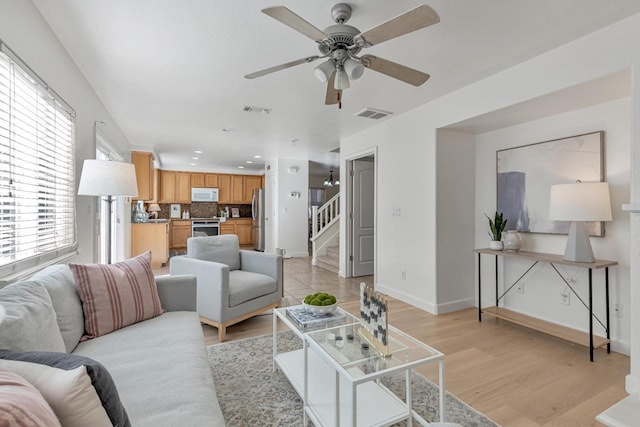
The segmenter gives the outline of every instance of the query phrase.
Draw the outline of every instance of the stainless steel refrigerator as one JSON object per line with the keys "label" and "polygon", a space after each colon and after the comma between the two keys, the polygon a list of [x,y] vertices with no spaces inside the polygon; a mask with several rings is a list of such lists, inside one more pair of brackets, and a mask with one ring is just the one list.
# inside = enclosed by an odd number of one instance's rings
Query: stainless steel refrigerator
{"label": "stainless steel refrigerator", "polygon": [[258,251],[265,251],[265,192],[263,188],[253,190],[252,203],[252,236],[253,248]]}

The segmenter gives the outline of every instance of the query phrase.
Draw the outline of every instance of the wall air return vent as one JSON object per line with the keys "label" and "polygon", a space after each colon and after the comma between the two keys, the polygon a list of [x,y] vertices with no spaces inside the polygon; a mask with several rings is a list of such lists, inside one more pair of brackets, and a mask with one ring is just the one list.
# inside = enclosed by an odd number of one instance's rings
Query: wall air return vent
{"label": "wall air return vent", "polygon": [[243,111],[248,112],[256,113],[264,115],[266,115],[270,114],[271,110],[272,109],[262,107],[252,106],[245,105],[243,108]]}
{"label": "wall air return vent", "polygon": [[368,107],[354,114],[354,116],[363,117],[378,120],[393,114],[393,113],[380,110],[373,109]]}

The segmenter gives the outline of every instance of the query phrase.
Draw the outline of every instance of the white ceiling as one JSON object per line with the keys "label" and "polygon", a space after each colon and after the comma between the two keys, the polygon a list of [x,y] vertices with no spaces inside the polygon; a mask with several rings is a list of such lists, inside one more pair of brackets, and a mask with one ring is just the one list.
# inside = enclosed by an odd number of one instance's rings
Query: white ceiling
{"label": "white ceiling", "polygon": [[[283,158],[309,159],[320,164],[337,166],[338,154],[330,152],[339,147],[341,139],[379,123],[353,114],[368,107],[400,114],[454,90],[631,15],[640,12],[639,0],[604,1],[600,0],[431,0],[427,3],[440,15],[441,23],[372,47],[365,52],[429,73],[432,78],[417,88],[370,70],[344,92],[343,110],[324,104],[325,86],[315,79],[312,69],[320,62],[305,64],[252,80],[244,79],[245,74],[319,53],[313,41],[260,12],[265,6],[284,5],[322,30],[333,23],[329,12],[335,1],[266,0],[33,0],[135,149],[153,150],[164,168],[186,170],[239,171],[238,166],[244,166],[243,174],[261,171],[266,159]],[[422,3],[414,0],[350,0],[354,12],[348,24],[365,31]],[[244,105],[271,108],[269,115],[243,112]],[[476,131],[482,128],[479,123],[466,123]],[[192,162],[193,150],[204,151]]]}

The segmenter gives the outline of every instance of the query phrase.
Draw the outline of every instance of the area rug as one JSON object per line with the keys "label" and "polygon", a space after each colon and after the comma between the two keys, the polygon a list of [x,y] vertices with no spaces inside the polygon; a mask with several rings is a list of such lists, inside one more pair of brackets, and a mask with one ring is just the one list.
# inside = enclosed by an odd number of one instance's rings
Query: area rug
{"label": "area rug", "polygon": [[[211,346],[207,348],[218,398],[227,426],[236,427],[281,426],[302,426],[302,400],[280,370],[272,371],[272,334]],[[413,408],[429,422],[439,420],[438,391],[436,386],[428,379],[414,372],[412,378]],[[446,399],[447,422],[454,422],[466,427],[496,427],[496,423],[447,392]],[[282,352],[301,348],[301,342],[291,331],[280,333],[278,340],[278,350]],[[404,375],[398,375],[387,379],[384,384],[399,396],[404,396]],[[407,425],[400,422],[398,426]]]}

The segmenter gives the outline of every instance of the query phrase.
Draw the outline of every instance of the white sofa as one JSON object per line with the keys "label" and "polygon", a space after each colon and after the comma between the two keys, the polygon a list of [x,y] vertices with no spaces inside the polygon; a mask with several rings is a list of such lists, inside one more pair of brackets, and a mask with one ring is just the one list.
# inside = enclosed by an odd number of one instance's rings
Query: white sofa
{"label": "white sofa", "polygon": [[[165,313],[90,340],[79,342],[84,326],[82,307],[70,268],[66,265],[55,265],[45,269],[29,280],[12,284],[0,290],[0,305],[10,305],[9,299],[20,295],[22,289],[38,290],[41,285],[47,290],[55,316],[55,322],[64,342],[64,349],[69,353],[88,357],[101,363],[110,373],[132,426],[136,427],[183,426],[224,426],[225,422],[218,404],[201,327],[196,311],[196,281],[194,276],[163,276],[156,278],[159,296]],[[49,336],[41,335],[47,328],[42,313],[47,311],[40,300],[29,305],[30,293],[24,292],[25,299],[19,304],[25,307],[22,320],[27,331],[22,334],[0,334],[0,349],[49,351],[61,349],[49,342]],[[33,348],[33,342],[27,343],[31,336],[36,338],[39,348]],[[7,309],[7,316],[16,316],[14,303],[13,314]],[[29,330],[40,326],[42,331]]]}

